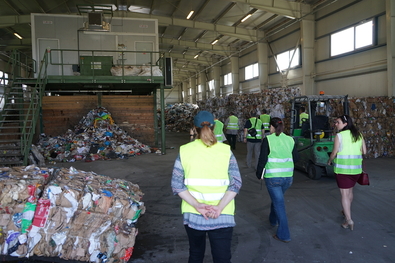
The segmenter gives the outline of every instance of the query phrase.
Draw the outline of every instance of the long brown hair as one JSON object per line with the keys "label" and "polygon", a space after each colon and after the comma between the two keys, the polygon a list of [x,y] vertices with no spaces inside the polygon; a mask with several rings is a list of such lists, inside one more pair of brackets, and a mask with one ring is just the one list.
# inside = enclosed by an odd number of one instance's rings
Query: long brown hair
{"label": "long brown hair", "polygon": [[346,123],[346,126],[341,131],[350,130],[351,134],[353,139],[351,140],[354,142],[358,141],[362,136],[362,134],[358,131],[357,127],[353,124],[353,122],[352,118],[348,115],[343,115],[338,117],[343,123]]}
{"label": "long brown hair", "polygon": [[216,137],[213,132],[214,126],[210,127],[210,123],[208,122],[203,122],[202,124],[202,128],[196,127],[197,135],[197,139],[201,139],[204,144],[208,147],[212,146],[217,143],[217,141]]}
{"label": "long brown hair", "polygon": [[276,136],[279,136],[284,130],[284,126],[283,122],[280,118],[276,117],[272,118],[271,117],[270,124],[270,125],[274,127],[275,128],[275,132]]}

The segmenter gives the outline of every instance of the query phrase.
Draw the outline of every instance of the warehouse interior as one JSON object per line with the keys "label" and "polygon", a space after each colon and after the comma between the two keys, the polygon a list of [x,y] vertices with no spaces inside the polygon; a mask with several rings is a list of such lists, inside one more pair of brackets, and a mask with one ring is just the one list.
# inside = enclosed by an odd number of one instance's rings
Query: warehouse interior
{"label": "warehouse interior", "polygon": [[[266,109],[274,116],[284,119],[287,133],[294,133],[292,99],[301,96],[348,96],[348,112],[366,140],[368,151],[366,165],[371,172],[372,186],[357,189],[355,196],[359,231],[351,236],[336,228],[339,217],[339,196],[334,180],[324,169],[311,172],[312,166],[306,166],[304,171],[295,171],[295,188],[289,197],[295,237],[291,244],[276,244],[270,239],[271,227],[263,220],[270,205],[268,194],[261,189],[254,173],[245,166],[245,146],[242,142],[240,128],[236,156],[245,184],[238,205],[242,206],[236,218],[245,230],[238,229],[232,245],[234,251],[233,262],[390,262],[395,254],[391,244],[395,243],[393,218],[393,181],[391,171],[395,154],[395,44],[395,0],[110,0],[69,0],[60,2],[48,0],[1,0],[0,5],[0,163],[2,167],[26,166],[32,163],[32,145],[47,145],[72,138],[73,142],[88,140],[91,148],[100,147],[100,142],[110,144],[112,133],[117,134],[118,146],[123,153],[114,158],[92,155],[88,158],[68,155],[64,152],[55,157],[53,151],[44,153],[44,165],[58,169],[71,167],[129,181],[140,186],[145,195],[142,215],[137,225],[139,233],[129,262],[170,262],[187,260],[188,244],[179,212],[179,198],[171,195],[170,183],[172,167],[180,145],[188,142],[188,132],[197,110],[209,110],[224,122],[231,112],[236,112],[242,125],[251,113]],[[326,112],[330,121],[343,112],[343,104],[332,100]],[[111,135],[97,135],[97,124],[91,118],[104,122],[111,121]],[[60,257],[43,257],[36,254],[31,260],[68,262]],[[363,201],[367,203],[370,216],[364,220],[366,213]],[[121,137],[128,140],[127,150],[121,142]],[[13,258],[1,251],[4,261]],[[266,199],[256,207],[252,206],[262,198]],[[364,246],[372,247],[371,253],[364,250]],[[205,262],[212,262],[208,253]],[[80,257],[81,262],[89,259]]]}

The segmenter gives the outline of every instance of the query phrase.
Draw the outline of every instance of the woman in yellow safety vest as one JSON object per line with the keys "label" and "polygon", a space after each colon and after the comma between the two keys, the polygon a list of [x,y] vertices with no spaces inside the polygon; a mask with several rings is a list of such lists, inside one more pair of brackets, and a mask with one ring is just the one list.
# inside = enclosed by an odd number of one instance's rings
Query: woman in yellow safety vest
{"label": "woman in yellow safety vest", "polygon": [[206,234],[210,241],[212,257],[214,263],[219,262],[230,263],[231,255],[231,242],[234,225],[235,227],[234,212],[235,208],[234,203],[234,199],[240,188],[242,183],[240,173],[236,159],[230,149],[229,145],[218,143],[213,131],[214,123],[214,119],[212,114],[206,111],[201,111],[194,117],[194,125],[196,126],[197,136],[196,140],[180,147],[180,151],[174,165],[171,184],[173,193],[180,196],[182,200],[181,209],[184,220],[184,225],[189,241],[189,262],[203,262],[205,251]]}
{"label": "woman in yellow safety vest", "polygon": [[354,124],[350,116],[346,115],[339,116],[334,123],[336,128],[340,132],[336,135],[332,152],[328,161],[328,165],[331,165],[334,161],[334,168],[337,184],[340,189],[342,200],[343,213],[345,217],[345,222],[340,225],[344,228],[349,228],[353,231],[354,223],[351,218],[351,205],[353,198],[353,189],[362,172],[362,154],[366,154],[366,145],[362,135]]}
{"label": "woman in yellow safety vest", "polygon": [[295,146],[295,142],[293,138],[283,133],[284,129],[284,122],[279,118],[275,117],[270,120],[270,132],[271,134],[265,137],[262,143],[256,175],[261,181],[264,178],[267,189],[271,199],[271,207],[269,217],[269,221],[272,226],[278,226],[276,233],[273,237],[275,239],[287,243],[291,241],[290,233],[288,223],[285,207],[284,195],[287,189],[291,186],[293,182],[294,162],[297,162],[299,157],[297,150]]}

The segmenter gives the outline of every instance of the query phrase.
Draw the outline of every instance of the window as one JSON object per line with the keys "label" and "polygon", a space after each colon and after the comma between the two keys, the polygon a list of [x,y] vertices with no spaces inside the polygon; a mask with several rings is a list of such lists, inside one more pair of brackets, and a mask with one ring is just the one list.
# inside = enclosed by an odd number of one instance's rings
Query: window
{"label": "window", "polygon": [[192,88],[189,88],[189,94],[191,97],[192,93]]}
{"label": "window", "polygon": [[231,85],[232,83],[232,73],[227,73],[229,74],[224,75],[224,85]]}
{"label": "window", "polygon": [[7,85],[8,83],[8,74],[3,72],[4,71],[0,71],[0,85]]}
{"label": "window", "polygon": [[372,45],[373,45],[373,20],[369,21],[359,25],[351,27],[331,35],[331,56],[334,56],[342,54],[353,51],[357,49]]}
{"label": "window", "polygon": [[212,91],[214,90],[214,80],[211,80],[208,82],[209,90]]}
{"label": "window", "polygon": [[[298,48],[295,49],[297,50],[291,50],[281,53],[276,56],[278,67],[278,71],[284,71],[288,69],[288,67],[291,68],[295,67],[300,65],[300,49]],[[290,65],[291,58],[292,60],[291,64]],[[292,57],[293,55],[293,59]]]}
{"label": "window", "polygon": [[258,68],[258,63],[257,63],[250,65],[246,67],[245,68],[245,80],[251,79],[258,76],[259,75]]}
{"label": "window", "polygon": [[201,93],[202,91],[202,87],[199,83],[198,88],[198,93]]}

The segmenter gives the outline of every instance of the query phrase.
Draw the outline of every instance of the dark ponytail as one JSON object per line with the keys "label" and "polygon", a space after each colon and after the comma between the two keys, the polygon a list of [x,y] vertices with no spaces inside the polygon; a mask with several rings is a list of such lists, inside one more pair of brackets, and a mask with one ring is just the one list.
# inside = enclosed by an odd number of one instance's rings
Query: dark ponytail
{"label": "dark ponytail", "polygon": [[275,128],[275,132],[276,136],[279,136],[284,130],[284,126],[283,122],[280,118],[276,117],[272,118],[271,117],[270,124],[270,125],[274,127]]}

